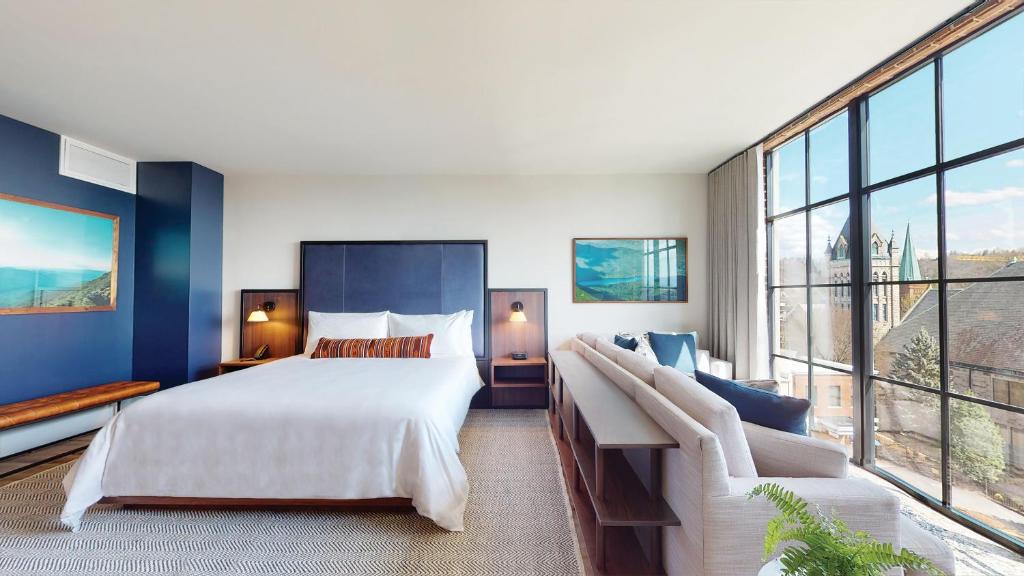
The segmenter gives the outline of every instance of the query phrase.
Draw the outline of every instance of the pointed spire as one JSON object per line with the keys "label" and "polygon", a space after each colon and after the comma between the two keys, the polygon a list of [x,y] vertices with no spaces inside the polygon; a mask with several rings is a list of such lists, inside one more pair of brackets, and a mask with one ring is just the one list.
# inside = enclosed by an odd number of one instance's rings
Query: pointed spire
{"label": "pointed spire", "polygon": [[825,252],[826,255],[832,255],[833,250],[833,246],[831,241],[831,237],[829,234],[827,242],[827,246]]}
{"label": "pointed spire", "polygon": [[920,268],[915,249],[911,239],[910,225],[908,222],[900,266],[900,274],[899,279],[902,281],[914,281],[923,279]]}

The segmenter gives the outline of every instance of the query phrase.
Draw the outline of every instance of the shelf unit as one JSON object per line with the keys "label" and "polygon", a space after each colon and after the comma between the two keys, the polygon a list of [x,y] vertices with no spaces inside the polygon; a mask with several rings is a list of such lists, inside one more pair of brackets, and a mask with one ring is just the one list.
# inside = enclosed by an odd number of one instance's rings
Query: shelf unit
{"label": "shelf unit", "polygon": [[[662,429],[614,383],[578,353],[569,351],[551,352],[553,371],[550,386],[552,424],[557,430],[559,451],[572,494],[573,503],[585,535],[584,542],[599,574],[662,574],[661,526],[680,526],[680,521],[661,494],[661,450],[678,447],[678,442]],[[641,475],[627,460],[623,450],[647,451],[649,466]],[[609,529],[617,531],[612,546],[606,546]],[[646,554],[639,539],[647,540]]]}
{"label": "shelf unit", "polygon": [[[547,322],[546,289],[491,289],[489,293],[491,320],[491,351],[490,382],[491,406],[497,408],[546,408],[548,399]],[[522,302],[527,322],[516,323],[510,321],[511,307],[514,302]],[[522,360],[511,359],[512,352],[526,352],[529,358]]]}

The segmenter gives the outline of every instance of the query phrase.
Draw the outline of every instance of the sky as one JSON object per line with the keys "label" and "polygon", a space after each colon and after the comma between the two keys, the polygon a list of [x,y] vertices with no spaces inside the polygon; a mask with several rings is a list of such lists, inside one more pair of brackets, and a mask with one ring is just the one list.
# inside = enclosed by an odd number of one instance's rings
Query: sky
{"label": "sky", "polygon": [[113,223],[111,219],[43,207],[4,199],[0,199],[0,267],[8,267],[32,269],[83,269],[103,271],[111,271],[112,255]]}
{"label": "sky", "polygon": [[[948,160],[1024,137],[1024,15],[1019,15],[945,55],[942,63],[943,155]],[[946,171],[944,187],[947,250],[961,253],[977,253],[987,250],[1024,250],[1024,150],[1018,150]],[[929,64],[868,98],[868,182],[875,183],[936,164],[935,64]],[[919,258],[934,258],[938,255],[937,193],[934,175],[873,192],[871,196],[872,226],[887,240],[892,231],[901,249],[908,223]],[[847,193],[849,174],[847,166],[847,116],[845,112],[810,130],[810,202],[815,202]],[[776,150],[773,159],[774,214],[804,205],[805,139],[802,135]],[[845,201],[811,211],[812,252],[816,257],[840,231],[850,211]],[[776,222],[774,237],[777,257],[798,256],[803,252],[803,216]]]}

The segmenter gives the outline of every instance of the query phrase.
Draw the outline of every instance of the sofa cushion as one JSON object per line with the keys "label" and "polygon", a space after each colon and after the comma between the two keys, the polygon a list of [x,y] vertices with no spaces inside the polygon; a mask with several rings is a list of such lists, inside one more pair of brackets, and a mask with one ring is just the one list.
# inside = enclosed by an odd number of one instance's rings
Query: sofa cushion
{"label": "sofa cushion", "polygon": [[650,386],[654,387],[654,370],[660,365],[655,361],[650,359],[636,352],[620,349],[616,354],[615,359],[616,363],[642,381]]}
{"label": "sofa cushion", "polygon": [[687,374],[693,374],[697,366],[697,336],[696,332],[681,333],[648,332],[650,345],[657,357],[658,361],[661,365],[673,367]]}
{"label": "sofa cushion", "polygon": [[597,342],[603,340],[612,342],[612,334],[593,332],[584,332],[577,334],[577,338],[579,339],[592,348],[596,348]]}
{"label": "sofa cushion", "polygon": [[777,430],[807,436],[807,417],[811,402],[805,399],[781,395],[767,391],[749,387],[734,381],[697,371],[696,378],[701,385],[735,406],[741,420]]}
{"label": "sofa cushion", "polygon": [[635,350],[638,344],[637,338],[633,337],[624,337],[620,335],[614,335],[614,344],[620,347],[631,351]]}
{"label": "sofa cushion", "polygon": [[837,442],[789,433],[765,427],[749,422],[741,422],[759,476],[776,477],[797,477],[842,478],[847,477],[849,457],[844,446]]}
{"label": "sofa cushion", "polygon": [[[598,351],[590,349],[585,351],[584,355],[586,359],[606,376],[610,379],[624,392],[631,398],[635,398],[635,387],[640,385],[638,379],[618,365],[613,358],[607,356]],[[602,340],[598,342],[599,348],[602,344]]]}
{"label": "sofa cushion", "polygon": [[614,360],[617,352],[622,349],[608,340],[603,340],[599,339],[594,348],[601,354],[610,359]]}
{"label": "sofa cushion", "polygon": [[724,454],[729,475],[735,477],[757,477],[757,473],[738,414],[735,407],[700,384],[689,376],[672,368],[660,366],[654,370],[655,387],[657,391],[717,436]]}

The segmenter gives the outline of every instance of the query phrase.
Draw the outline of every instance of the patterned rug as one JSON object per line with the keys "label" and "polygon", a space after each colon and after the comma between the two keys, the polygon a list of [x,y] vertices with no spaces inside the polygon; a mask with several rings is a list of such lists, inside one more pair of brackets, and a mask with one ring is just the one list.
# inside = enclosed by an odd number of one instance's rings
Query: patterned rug
{"label": "patterned rug", "polygon": [[464,533],[448,533],[416,514],[365,512],[147,509],[122,509],[116,506],[95,506],[86,513],[81,532],[73,534],[60,526],[58,518],[64,497],[59,482],[71,464],[62,465],[0,489],[0,574],[35,575],[69,574],[114,576],[124,574],[185,575],[322,574],[343,575],[580,575],[581,560],[554,445],[544,411],[472,410],[461,433],[462,458],[472,484]]}
{"label": "patterned rug", "polygon": [[900,499],[903,513],[924,529],[944,541],[953,550],[956,560],[957,576],[1012,576],[1024,575],[1024,558],[961,525],[918,502],[910,496],[890,483],[877,476],[857,467],[851,466],[850,473],[852,477],[864,479],[890,491]]}

